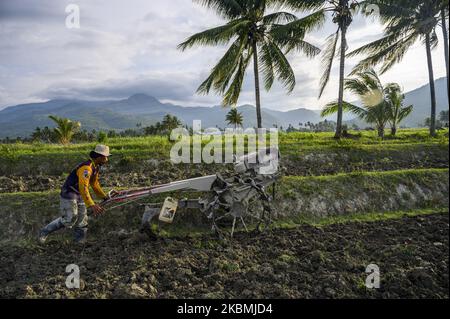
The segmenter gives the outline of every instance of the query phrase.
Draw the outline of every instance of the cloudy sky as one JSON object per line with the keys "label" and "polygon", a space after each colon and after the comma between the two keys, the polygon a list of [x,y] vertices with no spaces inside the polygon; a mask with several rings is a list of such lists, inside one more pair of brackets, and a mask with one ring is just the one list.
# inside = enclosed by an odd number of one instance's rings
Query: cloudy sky
{"label": "cloudy sky", "polygon": [[[193,33],[222,24],[222,20],[212,12],[189,0],[85,0],[81,1],[51,0],[0,0],[0,109],[16,104],[49,100],[55,98],[100,99],[116,99],[125,98],[135,93],[146,93],[166,102],[189,106],[210,106],[220,104],[221,98],[213,94],[207,96],[195,95],[196,89],[226,49],[226,47],[204,47],[181,52],[175,47]],[[275,84],[271,91],[262,94],[262,106],[268,108],[286,110],[302,107],[319,110],[326,102],[336,99],[338,76],[337,64],[334,65],[332,78],[321,100],[317,99],[320,75],[320,57],[312,60],[295,53],[288,56],[296,75],[297,85],[293,92],[287,95],[281,86]],[[383,81],[396,81],[407,91],[428,83],[425,48],[418,43],[409,52],[403,62],[381,77]],[[356,18],[348,34],[350,51],[381,36],[381,26],[371,19]],[[326,37],[334,32],[335,26],[329,21],[322,29],[308,35],[307,40],[322,48]],[[253,77],[252,68],[249,68],[239,104],[254,104]],[[68,4],[77,4],[80,10],[80,28],[66,28],[66,8]],[[443,48],[440,44],[433,54],[436,79],[445,76],[445,69]],[[348,71],[357,63],[358,59],[350,59],[347,64]],[[346,96],[351,101],[353,96]]]}

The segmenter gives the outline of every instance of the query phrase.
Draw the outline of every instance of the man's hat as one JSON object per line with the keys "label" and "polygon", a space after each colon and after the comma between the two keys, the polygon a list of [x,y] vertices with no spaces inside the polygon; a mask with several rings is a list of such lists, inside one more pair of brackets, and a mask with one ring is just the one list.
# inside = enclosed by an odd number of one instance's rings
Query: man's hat
{"label": "man's hat", "polygon": [[103,156],[105,156],[107,157],[111,155],[109,151],[109,147],[105,145],[100,144],[96,146],[94,152]]}

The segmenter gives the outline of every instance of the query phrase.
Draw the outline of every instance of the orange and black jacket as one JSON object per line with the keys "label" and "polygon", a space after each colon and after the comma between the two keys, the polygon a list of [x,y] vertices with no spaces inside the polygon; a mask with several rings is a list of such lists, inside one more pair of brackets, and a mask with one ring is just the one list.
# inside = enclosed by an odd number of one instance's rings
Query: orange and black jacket
{"label": "orange and black jacket", "polygon": [[78,164],[76,168],[72,170],[62,187],[60,195],[64,198],[69,199],[75,199],[80,200],[82,198],[87,208],[88,207],[95,205],[95,204],[89,192],[89,187],[91,186],[97,196],[102,199],[105,199],[107,196],[100,186],[99,181],[99,167],[91,160]]}

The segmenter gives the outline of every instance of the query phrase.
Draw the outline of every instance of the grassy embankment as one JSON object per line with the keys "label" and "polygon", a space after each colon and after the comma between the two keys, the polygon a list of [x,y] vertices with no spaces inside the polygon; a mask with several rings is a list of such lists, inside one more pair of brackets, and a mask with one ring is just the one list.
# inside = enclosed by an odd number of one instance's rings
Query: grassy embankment
{"label": "grassy embankment", "polygon": [[[332,138],[332,133],[282,133],[279,137],[279,145],[283,160],[291,171],[286,172],[290,175],[318,175],[343,172],[351,172],[355,170],[380,170],[410,168],[443,167],[448,167],[448,131],[440,132],[437,138],[428,138],[426,130],[401,130],[396,138],[379,139],[374,132],[362,132],[360,138],[337,141]],[[6,176],[15,175],[46,175],[53,176],[64,175],[78,162],[86,159],[88,152],[92,150],[96,143],[73,144],[65,147],[60,145],[37,143],[33,144],[0,144],[0,175]],[[161,170],[172,169],[170,163],[166,163],[170,157],[170,150],[174,143],[169,141],[167,137],[151,136],[132,138],[116,138],[108,140],[113,155],[110,165],[111,171],[124,172],[134,171],[141,172],[147,167],[154,168],[155,160],[162,165]],[[215,171],[223,165],[201,165],[204,171]],[[180,165],[182,170],[189,170],[193,166],[187,167]]]}

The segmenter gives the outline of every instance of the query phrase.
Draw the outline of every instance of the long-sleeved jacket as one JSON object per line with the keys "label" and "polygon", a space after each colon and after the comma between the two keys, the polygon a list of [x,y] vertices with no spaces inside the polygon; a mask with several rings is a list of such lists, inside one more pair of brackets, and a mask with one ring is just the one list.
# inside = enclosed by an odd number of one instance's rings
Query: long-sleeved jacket
{"label": "long-sleeved jacket", "polygon": [[89,186],[91,186],[95,194],[102,199],[105,199],[107,196],[100,186],[99,181],[99,169],[92,160],[91,160],[81,163],[70,173],[63,186],[60,193],[63,198],[74,199],[78,199],[78,200],[82,198],[87,208],[88,207],[95,205],[89,191]]}

